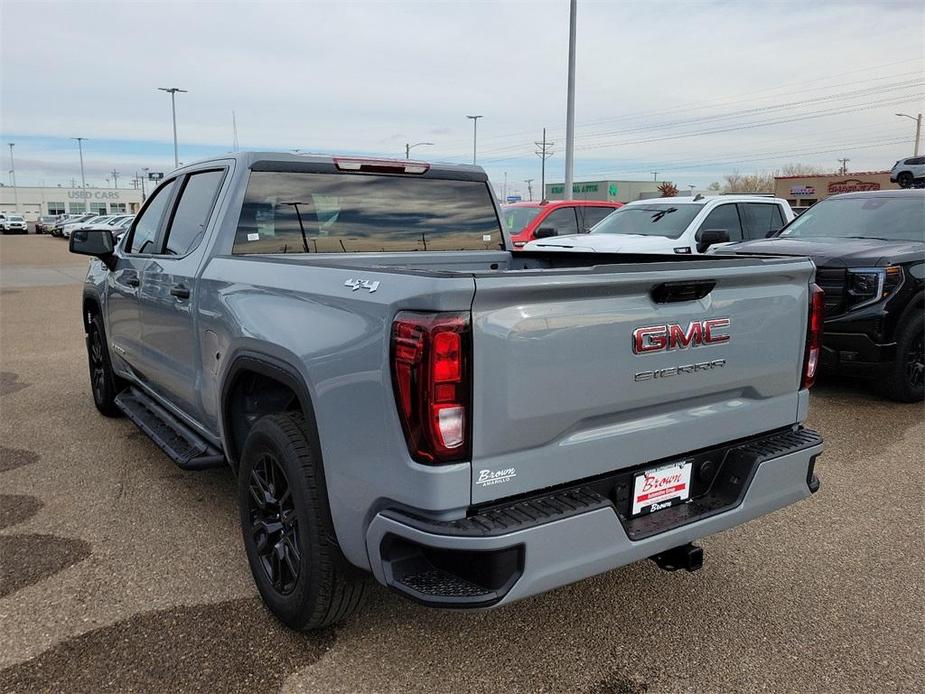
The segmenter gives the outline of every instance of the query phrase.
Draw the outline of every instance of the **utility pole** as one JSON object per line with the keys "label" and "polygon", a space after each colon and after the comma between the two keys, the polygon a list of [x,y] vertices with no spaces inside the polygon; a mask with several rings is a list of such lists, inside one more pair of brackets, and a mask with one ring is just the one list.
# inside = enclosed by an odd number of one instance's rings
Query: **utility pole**
{"label": "utility pole", "polygon": [[236,115],[234,110],[232,110],[233,130],[233,151],[238,153],[239,147],[238,133],[236,123]]}
{"label": "utility pole", "polygon": [[20,210],[18,200],[17,184],[16,183],[15,170],[13,150],[15,143],[8,143],[10,151],[11,171],[10,169],[11,177],[11,182],[13,190],[15,211],[18,214]]}
{"label": "utility pole", "polygon": [[530,201],[532,201],[532,183],[535,179],[530,178],[532,179],[526,179],[523,181],[527,184],[528,188],[528,196]]}
{"label": "utility pole", "polygon": [[658,172],[656,171],[652,171],[650,172],[653,176],[653,181],[656,182],[657,182],[658,178]]}
{"label": "utility pole", "polygon": [[142,167],[143,176],[142,177],[142,204],[146,200],[146,196],[145,181],[148,175],[149,169],[148,167]]}
{"label": "utility pole", "polygon": [[70,139],[76,140],[78,144],[80,160],[81,180],[81,184],[84,213],[88,212],[88,204],[86,194],[86,187],[84,167],[82,152],[82,142],[88,138],[80,137],[73,137]]}
{"label": "utility pole", "polygon": [[898,113],[895,116],[906,117],[916,121],[916,126],[913,157],[919,155],[919,149],[922,121],[922,113],[918,114],[914,117],[908,114]]}
{"label": "utility pole", "polygon": [[114,188],[118,189],[118,178],[120,174],[117,170],[113,169],[110,173],[112,177],[113,181]]}
{"label": "utility pole", "polygon": [[410,159],[410,152],[414,147],[421,146],[432,146],[435,144],[431,142],[417,142],[419,143],[412,144],[406,143],[405,159],[408,160]]}
{"label": "utility pole", "polygon": [[506,171],[504,173],[504,182],[502,192],[502,199],[506,201],[507,197],[508,175]]}
{"label": "utility pole", "polygon": [[178,92],[183,93],[187,93],[187,90],[174,87],[169,88],[158,88],[158,90],[170,93],[171,97],[172,116],[173,126],[174,153],[175,163],[175,168],[179,168],[178,151],[175,100],[175,94]]}
{"label": "utility pole", "polygon": [[546,128],[543,128],[543,140],[535,143],[535,144],[539,149],[534,153],[541,158],[541,200],[546,200],[545,189],[545,161],[554,154],[550,149],[555,143],[546,141]]}
{"label": "utility pole", "polygon": [[575,78],[576,42],[577,0],[570,0],[570,7],[568,65],[567,98],[566,148],[565,157],[565,183],[564,200],[573,200],[574,139],[575,119]]}
{"label": "utility pole", "polygon": [[473,155],[472,164],[476,166],[477,152],[477,120],[483,117],[482,115],[467,115],[466,118],[473,120]]}
{"label": "utility pole", "polygon": [[843,158],[841,159],[836,160],[840,162],[841,162],[842,167],[841,165],[840,174],[842,175],[846,175],[847,173],[847,162],[851,160],[847,158]]}

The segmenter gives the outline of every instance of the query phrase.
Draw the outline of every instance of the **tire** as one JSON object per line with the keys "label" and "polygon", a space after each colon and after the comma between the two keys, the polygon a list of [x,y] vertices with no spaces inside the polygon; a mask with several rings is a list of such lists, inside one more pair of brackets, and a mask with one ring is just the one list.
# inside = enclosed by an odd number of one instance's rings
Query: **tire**
{"label": "tire", "polygon": [[925,332],[925,316],[920,313],[907,320],[900,330],[897,342],[895,362],[891,365],[885,385],[886,394],[891,399],[901,402],[913,402],[922,401],[925,396],[925,388],[922,383],[925,378],[925,356],[923,352],[923,332]]}
{"label": "tire", "polygon": [[912,173],[908,171],[905,171],[900,173],[897,177],[897,182],[901,188],[908,188],[912,186],[914,182],[914,178]]}
{"label": "tire", "polygon": [[268,609],[290,628],[304,631],[321,628],[346,619],[361,605],[369,583],[367,575],[346,560],[336,542],[320,458],[312,444],[304,416],[300,413],[281,413],[261,417],[249,432],[243,447],[238,475],[238,500],[245,550],[256,585]]}
{"label": "tire", "polygon": [[86,338],[91,387],[95,405],[101,414],[108,417],[118,417],[122,414],[115,404],[115,398],[124,387],[123,381],[116,376],[112,369],[102,317],[95,312],[92,316]]}

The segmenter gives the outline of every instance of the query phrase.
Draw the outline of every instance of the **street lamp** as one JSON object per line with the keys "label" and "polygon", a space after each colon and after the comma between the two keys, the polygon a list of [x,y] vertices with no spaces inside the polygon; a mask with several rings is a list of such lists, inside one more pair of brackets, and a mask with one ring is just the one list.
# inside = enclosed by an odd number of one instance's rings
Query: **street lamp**
{"label": "street lamp", "polygon": [[20,210],[19,208],[17,187],[16,185],[15,170],[13,150],[15,143],[9,143],[11,168],[10,172],[11,178],[11,183],[13,190],[15,211],[18,214]]}
{"label": "street lamp", "polygon": [[922,114],[920,113],[916,116],[912,116],[908,114],[898,113],[895,116],[906,117],[916,121],[916,130],[913,156],[918,156],[922,121]]}
{"label": "street lamp", "polygon": [[413,144],[406,144],[406,153],[405,160],[410,159],[410,150],[418,146],[434,146],[434,143],[430,142],[421,142]]}
{"label": "street lamp", "polygon": [[472,164],[475,165],[476,164],[477,130],[477,120],[483,117],[482,115],[466,115],[467,118],[473,120],[473,155]]}
{"label": "street lamp", "polygon": [[178,157],[177,134],[176,120],[175,101],[175,94],[178,92],[183,93],[187,93],[187,90],[174,87],[169,88],[158,88],[158,90],[170,93],[171,97],[172,116],[173,128],[174,151],[175,163],[175,168],[179,167]]}
{"label": "street lamp", "polygon": [[81,137],[73,137],[69,139],[77,140],[79,149],[81,176],[81,187],[82,189],[84,213],[88,212],[88,204],[86,194],[86,187],[84,167],[82,152],[82,141],[83,141],[89,138]]}

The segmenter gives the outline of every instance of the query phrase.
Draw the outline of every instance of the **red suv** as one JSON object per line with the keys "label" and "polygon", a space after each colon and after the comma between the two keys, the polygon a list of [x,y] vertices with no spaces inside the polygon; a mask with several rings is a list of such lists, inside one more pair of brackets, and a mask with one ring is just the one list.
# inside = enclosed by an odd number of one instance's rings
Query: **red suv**
{"label": "red suv", "polygon": [[506,230],[510,233],[514,246],[518,248],[532,240],[554,236],[584,233],[615,210],[623,206],[623,203],[598,201],[573,201],[522,202],[502,206],[502,221]]}

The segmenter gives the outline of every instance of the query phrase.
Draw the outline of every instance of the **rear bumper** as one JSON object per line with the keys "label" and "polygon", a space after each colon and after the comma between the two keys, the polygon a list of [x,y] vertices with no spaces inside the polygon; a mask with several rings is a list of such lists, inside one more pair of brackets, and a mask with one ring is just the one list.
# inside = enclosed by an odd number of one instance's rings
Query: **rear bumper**
{"label": "rear bumper", "polygon": [[[658,554],[743,523],[806,498],[820,487],[812,467],[823,449],[821,436],[809,430],[799,429],[775,434],[717,450],[734,454],[724,456],[709,492],[686,504],[634,519],[627,519],[618,493],[600,493],[607,488],[605,478],[520,500],[503,507],[490,508],[457,521],[430,520],[406,511],[388,510],[378,513],[367,528],[366,543],[373,573],[381,583],[414,600],[431,606],[466,608],[498,606],[564,585]],[[739,485],[725,505],[715,502],[724,474]],[[737,479],[749,455],[747,479]]]}

